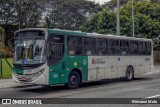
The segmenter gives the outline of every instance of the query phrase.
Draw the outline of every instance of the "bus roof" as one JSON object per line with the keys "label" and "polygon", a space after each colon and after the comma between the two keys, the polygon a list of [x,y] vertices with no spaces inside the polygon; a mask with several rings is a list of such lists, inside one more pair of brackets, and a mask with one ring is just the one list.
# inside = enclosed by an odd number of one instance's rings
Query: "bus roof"
{"label": "bus roof", "polygon": [[45,28],[24,28],[26,29],[21,29],[16,31],[15,33],[22,31],[31,30],[43,30],[44,31],[48,29]]}
{"label": "bus roof", "polygon": [[59,33],[61,32],[65,34],[79,34],[84,35],[82,34],[86,35],[87,33],[87,36],[98,37],[114,38],[119,39],[117,38],[121,39],[134,40],[148,41],[152,41],[152,39],[140,38],[131,37],[123,36],[119,36],[108,34],[104,34],[92,33],[88,33],[80,31],[65,30],[61,29],[57,29],[53,28],[55,29],[40,28],[24,28],[26,29],[21,29],[15,32],[16,33],[20,31],[31,30],[40,30],[47,31],[45,30],[53,31]]}
{"label": "bus roof", "polygon": [[134,40],[148,41],[152,41],[152,39],[140,38],[131,37],[123,36],[118,36],[109,34],[105,34],[91,33],[86,33],[90,36],[95,37],[100,37],[111,38],[115,39],[113,38],[117,39],[121,39]]}
{"label": "bus roof", "polygon": [[85,36],[88,34],[86,32],[78,31],[67,30],[59,29],[49,29],[47,30],[52,31],[56,33],[68,34],[68,35],[72,34],[71,35],[75,34],[76,37],[76,35],[79,36],[77,35]]}
{"label": "bus roof", "polygon": [[83,35],[87,36],[86,35],[88,34],[86,32],[78,31],[73,31],[69,30],[59,29],[53,28],[55,29],[41,28],[24,28],[26,29],[21,29],[15,32],[16,33],[21,31],[34,30],[40,30],[47,31],[48,29],[49,32],[53,32],[52,31],[56,33],[69,34]]}

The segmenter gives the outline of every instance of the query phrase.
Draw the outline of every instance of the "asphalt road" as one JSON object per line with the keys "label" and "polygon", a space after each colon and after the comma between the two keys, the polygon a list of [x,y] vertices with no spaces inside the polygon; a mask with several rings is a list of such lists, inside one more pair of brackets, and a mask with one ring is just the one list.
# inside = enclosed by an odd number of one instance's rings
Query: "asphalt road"
{"label": "asphalt road", "polygon": [[[127,82],[122,79],[105,80],[94,82],[84,83],[80,88],[71,90],[66,89],[63,85],[59,85],[50,87],[38,86],[31,86],[29,85],[19,86],[11,88],[6,88],[0,89],[0,98],[121,98],[142,98],[146,99],[155,98],[160,98],[160,73],[155,73],[157,74],[150,74],[137,77],[132,81],[128,82]],[[92,105],[88,104],[87,105],[88,106],[97,107],[101,106],[105,107],[107,106],[112,107],[116,106],[121,107],[131,107],[140,107],[138,106],[147,107],[156,107],[160,106],[160,105],[154,104],[148,104],[150,105],[142,104],[138,104],[130,105],[124,104],[110,105],[106,105],[100,104],[102,105],[90,104]],[[87,106],[85,105],[81,104],[82,105],[74,105],[68,104],[66,105],[60,104],[55,105],[61,107],[67,106],[69,107],[73,106],[73,107],[77,106],[80,107]],[[18,107],[17,105],[0,105],[0,106],[7,107],[7,106]],[[53,107],[53,105],[45,105],[45,106],[49,107]],[[39,105],[36,107],[40,107],[41,106]],[[44,105],[40,105],[43,107],[44,107]],[[35,106],[36,105],[32,106],[35,107]]]}

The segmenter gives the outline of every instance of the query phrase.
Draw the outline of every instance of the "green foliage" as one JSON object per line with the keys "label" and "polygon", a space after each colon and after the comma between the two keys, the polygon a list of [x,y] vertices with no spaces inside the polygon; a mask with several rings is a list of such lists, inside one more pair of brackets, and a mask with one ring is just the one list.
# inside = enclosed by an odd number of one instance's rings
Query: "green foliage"
{"label": "green foliage", "polygon": [[158,47],[160,47],[160,38],[157,38],[153,39],[154,44],[153,45],[154,49]]}
{"label": "green foliage", "polygon": [[57,28],[64,29],[75,30],[79,30],[79,28],[86,20],[90,15],[98,11],[100,8],[98,4],[93,4],[95,3],[85,0],[53,0],[49,0],[49,3],[45,5],[47,6],[46,10],[47,14],[45,18],[46,20],[47,26],[50,28]]}
{"label": "green foliage", "polygon": [[10,57],[13,56],[13,53],[9,51],[8,50],[6,46],[5,47],[4,43],[3,34],[4,30],[0,25],[0,53],[2,53],[2,55],[6,57]]}
{"label": "green foliage", "polygon": [[[2,59],[2,74],[4,75],[0,76],[0,78],[12,78],[12,70],[11,69],[5,60],[6,59]],[[11,65],[13,62],[14,61],[10,58],[7,58],[7,60]]]}
{"label": "green foliage", "polygon": [[13,57],[13,53],[10,51],[8,49],[4,44],[3,41],[0,41],[0,52],[2,53],[3,57],[8,58]]}
{"label": "green foliage", "polygon": [[[152,1],[142,0],[136,0],[138,1],[134,3],[135,17],[135,36],[138,37],[152,38],[152,39],[157,37],[160,33],[160,5],[159,0],[155,1],[151,0]],[[117,12],[106,9],[94,15],[89,21],[85,23],[81,29],[86,32],[94,32],[110,34],[115,34],[116,30],[116,20],[115,15],[116,13]],[[123,5],[120,9],[120,21],[121,31],[121,35],[132,36],[132,16],[131,18],[132,12],[132,5],[130,0],[128,3]]]}
{"label": "green foliage", "polygon": [[42,2],[38,0],[14,0],[14,7],[16,11],[15,10],[16,18],[16,22],[18,22],[20,30],[22,28],[35,27],[39,24],[42,14],[42,12],[43,4],[41,4]]}
{"label": "green foliage", "polygon": [[92,14],[97,12],[102,9],[99,4],[94,4],[96,3],[86,0],[0,0],[0,25],[2,25],[5,30],[6,38],[7,39],[11,38],[10,36],[8,38],[8,33],[10,33],[9,35],[12,33],[12,37],[13,37],[13,32],[16,30],[24,28],[41,27],[55,28],[64,29],[75,30],[79,30],[80,27]]}
{"label": "green foliage", "polygon": [[[137,37],[154,38],[158,36],[160,32],[160,3],[153,3],[146,0],[141,0],[141,2],[135,2],[134,6],[135,14],[135,34]],[[121,8],[121,16],[125,16],[129,18],[130,18],[130,25],[132,25],[131,12],[132,7],[131,5],[131,1],[130,1]],[[123,31],[123,28],[122,30],[122,34],[124,35],[126,34],[128,36],[132,34],[132,33],[127,32],[129,33]],[[131,30],[131,27],[130,28]]]}
{"label": "green foliage", "polygon": [[0,36],[1,34],[2,33],[4,32],[4,30],[0,25]]}
{"label": "green foliage", "polygon": [[[102,5],[102,7],[106,8],[104,7],[106,7],[112,10],[114,10],[117,6],[117,0],[112,0]],[[120,6],[122,6],[128,2],[130,0],[119,0],[120,2]]]}
{"label": "green foliage", "polygon": [[13,24],[15,21],[15,17],[16,19],[14,12],[15,14],[14,0],[0,0],[0,22],[1,26],[3,24]]}
{"label": "green foliage", "polygon": [[4,30],[0,25],[0,42],[4,42]]}
{"label": "green foliage", "polygon": [[114,34],[116,32],[115,25],[116,27],[116,23],[115,21],[116,17],[114,12],[107,10],[109,9],[105,9],[103,10],[97,14],[94,14],[88,22],[84,24],[85,25],[81,27],[82,32],[83,31],[90,32],[105,33],[109,33]]}

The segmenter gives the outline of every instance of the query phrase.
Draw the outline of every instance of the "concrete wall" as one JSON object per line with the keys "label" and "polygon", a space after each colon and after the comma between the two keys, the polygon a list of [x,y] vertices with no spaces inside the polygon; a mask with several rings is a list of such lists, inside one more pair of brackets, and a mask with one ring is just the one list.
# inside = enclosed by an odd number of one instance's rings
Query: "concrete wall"
{"label": "concrete wall", "polygon": [[160,62],[160,50],[158,51],[154,51],[154,62]]}

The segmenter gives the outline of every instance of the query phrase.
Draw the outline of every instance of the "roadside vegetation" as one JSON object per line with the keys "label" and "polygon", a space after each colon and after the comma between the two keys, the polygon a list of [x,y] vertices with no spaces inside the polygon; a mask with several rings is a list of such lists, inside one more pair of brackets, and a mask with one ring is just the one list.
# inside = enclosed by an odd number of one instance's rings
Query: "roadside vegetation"
{"label": "roadside vegetation", "polygon": [[[86,32],[94,33],[109,34],[116,34],[116,9],[117,3],[116,5],[117,0],[111,0],[105,4],[101,5],[90,0],[1,0],[0,7],[0,53],[2,53],[5,58],[9,58],[8,59],[11,64],[12,62],[13,53],[8,49],[13,50],[14,44],[14,40],[12,39],[14,36],[14,31],[25,28],[54,28],[70,30],[78,30]],[[155,48],[160,46],[160,0],[134,0],[134,9],[135,33],[135,37],[142,38],[146,38],[153,39]],[[132,0],[120,0],[120,25],[121,35],[128,36],[132,36]],[[11,78],[11,69],[3,58],[2,71],[3,75],[0,78]]]}
{"label": "roadside vegetation", "polygon": [[[0,78],[7,79],[12,77],[12,75],[11,71],[12,71],[10,67],[5,60],[6,59],[2,59],[2,75],[0,75]],[[11,58],[7,58],[8,62],[12,65],[13,61]]]}

